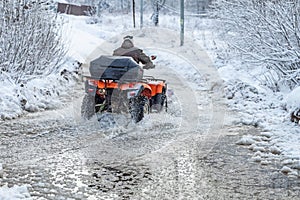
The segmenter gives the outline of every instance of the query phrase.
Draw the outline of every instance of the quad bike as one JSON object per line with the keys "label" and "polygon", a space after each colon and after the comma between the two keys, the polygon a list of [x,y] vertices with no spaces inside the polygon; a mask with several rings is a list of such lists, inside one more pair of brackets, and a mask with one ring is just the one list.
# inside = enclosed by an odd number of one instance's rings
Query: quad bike
{"label": "quad bike", "polygon": [[131,57],[119,56],[101,56],[90,63],[90,69],[91,76],[85,76],[86,79],[85,84],[85,91],[86,93],[83,99],[81,110],[82,117],[89,120],[95,113],[99,114],[107,112],[118,113],[129,113],[134,122],[138,122],[142,120],[145,114],[152,112],[158,112],[162,111],[164,107],[167,109],[167,102],[166,97],[167,85],[165,80],[160,79],[156,79],[153,77],[147,76],[143,76],[143,68],[134,61]]}
{"label": "quad bike", "polygon": [[300,109],[295,109],[291,114],[291,118],[290,118],[292,122],[299,124],[300,124]]}

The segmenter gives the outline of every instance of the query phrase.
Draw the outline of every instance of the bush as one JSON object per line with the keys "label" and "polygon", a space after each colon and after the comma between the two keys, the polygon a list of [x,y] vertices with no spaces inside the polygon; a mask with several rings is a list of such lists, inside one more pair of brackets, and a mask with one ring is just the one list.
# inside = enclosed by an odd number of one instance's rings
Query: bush
{"label": "bush", "polygon": [[5,79],[9,78],[16,83],[25,82],[38,76],[50,74],[59,68],[65,53],[61,38],[61,28],[62,22],[59,18],[58,15],[49,9],[47,2],[43,1],[27,0],[2,0],[0,3],[0,55],[0,79]]}
{"label": "bush", "polygon": [[218,26],[219,30],[222,29],[222,37],[229,41],[229,45],[236,50],[237,55],[247,62],[261,70],[260,78],[262,82],[273,88],[275,90],[279,90],[281,85],[286,85],[292,89],[297,84],[297,79],[300,73],[299,67],[300,61],[300,37],[299,20],[300,4],[298,0],[252,0],[248,1],[240,0],[216,0],[213,7],[214,11],[214,17],[220,18]]}

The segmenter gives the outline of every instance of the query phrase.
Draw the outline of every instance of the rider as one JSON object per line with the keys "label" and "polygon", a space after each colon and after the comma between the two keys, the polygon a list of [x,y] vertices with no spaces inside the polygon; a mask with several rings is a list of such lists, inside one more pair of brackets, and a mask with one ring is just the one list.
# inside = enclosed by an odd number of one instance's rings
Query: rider
{"label": "rider", "polygon": [[117,48],[113,53],[114,56],[128,56],[133,58],[138,64],[140,62],[145,66],[142,68],[147,69],[155,68],[155,67],[150,58],[145,54],[144,54],[142,50],[134,46],[132,39],[133,39],[133,36],[126,36],[123,38],[124,40],[121,46],[122,47]]}

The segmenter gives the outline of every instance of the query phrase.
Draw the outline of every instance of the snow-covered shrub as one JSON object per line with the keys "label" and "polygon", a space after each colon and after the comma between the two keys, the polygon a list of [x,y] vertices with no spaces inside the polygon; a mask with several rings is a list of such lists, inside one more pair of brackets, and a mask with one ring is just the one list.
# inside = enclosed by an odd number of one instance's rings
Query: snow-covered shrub
{"label": "snow-covered shrub", "polygon": [[288,94],[285,100],[286,104],[286,109],[290,111],[293,111],[297,109],[300,109],[300,87],[298,87],[293,90],[293,91]]}
{"label": "snow-covered shrub", "polygon": [[4,0],[0,2],[0,51],[0,79],[7,79],[8,76],[15,83],[27,82],[29,80],[42,75],[48,75],[57,70],[60,65],[63,58],[64,58],[65,52],[61,38],[61,23],[57,14],[54,13],[48,6],[47,1],[23,0]]}
{"label": "snow-covered shrub", "polygon": [[0,120],[13,119],[18,117],[27,112],[33,112],[57,108],[63,105],[63,103],[61,100],[62,97],[70,96],[70,92],[80,78],[80,69],[81,63],[74,61],[72,61],[70,57],[68,62],[64,64],[63,68],[60,68],[58,74],[53,74],[46,76],[35,77],[34,79],[29,80],[25,83],[21,83],[17,84],[10,80],[0,80]]}
{"label": "snow-covered shrub", "polygon": [[299,122],[300,116],[300,87],[297,87],[289,93],[284,100],[284,106],[286,110],[290,113],[291,121],[298,122]]}
{"label": "snow-covered shrub", "polygon": [[300,74],[299,63],[300,65],[300,31],[299,27],[300,19],[300,4],[298,0],[253,0],[249,1],[241,0],[216,0],[213,7],[214,12],[214,17],[220,19],[218,25],[218,31],[222,30],[222,36],[235,51],[230,51],[255,67],[260,66],[261,70],[259,78],[263,83],[271,87],[275,90],[279,90],[282,85],[292,88],[297,84],[297,78]]}

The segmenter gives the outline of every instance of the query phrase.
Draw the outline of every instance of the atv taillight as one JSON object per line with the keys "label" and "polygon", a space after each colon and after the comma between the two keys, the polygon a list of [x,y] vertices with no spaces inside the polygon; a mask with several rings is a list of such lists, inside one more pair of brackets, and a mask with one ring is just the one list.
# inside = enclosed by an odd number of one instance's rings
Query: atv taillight
{"label": "atv taillight", "polygon": [[156,55],[151,55],[151,60],[154,60],[158,57]]}
{"label": "atv taillight", "polygon": [[98,81],[96,80],[89,79],[88,82],[89,85],[97,86]]}
{"label": "atv taillight", "polygon": [[129,88],[133,88],[135,85],[136,84],[130,83],[128,85]]}
{"label": "atv taillight", "polygon": [[133,91],[129,93],[130,98],[131,97],[134,97],[136,94],[137,93]]}

